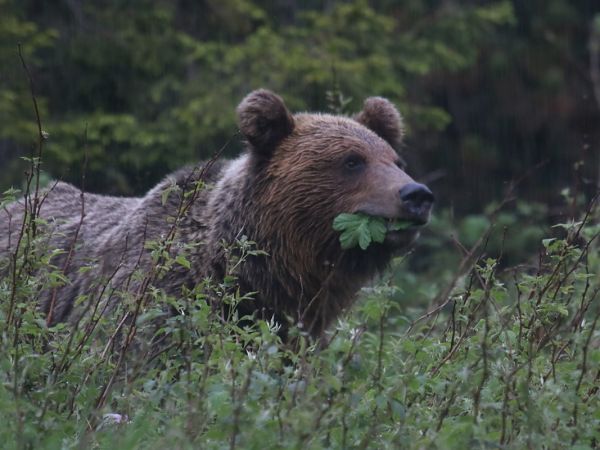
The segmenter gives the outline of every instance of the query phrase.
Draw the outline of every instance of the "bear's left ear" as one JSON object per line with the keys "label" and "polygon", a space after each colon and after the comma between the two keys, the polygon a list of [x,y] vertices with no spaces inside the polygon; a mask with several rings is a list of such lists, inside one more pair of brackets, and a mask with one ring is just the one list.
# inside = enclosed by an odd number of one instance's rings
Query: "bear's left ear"
{"label": "bear's left ear", "polygon": [[404,129],[403,120],[400,114],[394,105],[387,99],[380,97],[369,97],[364,101],[363,110],[354,116],[354,119],[374,132],[389,143],[393,148],[397,149],[404,135]]}
{"label": "bear's left ear", "polygon": [[291,134],[294,128],[294,119],[281,98],[270,90],[260,89],[252,92],[246,96],[237,108],[238,121],[240,130],[244,136],[252,146],[254,151],[265,157],[269,157],[275,148],[283,139]]}

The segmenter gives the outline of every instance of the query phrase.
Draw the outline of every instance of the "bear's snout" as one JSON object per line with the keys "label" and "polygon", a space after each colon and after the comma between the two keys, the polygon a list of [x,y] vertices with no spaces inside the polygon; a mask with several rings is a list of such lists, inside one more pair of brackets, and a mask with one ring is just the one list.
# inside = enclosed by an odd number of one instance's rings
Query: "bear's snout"
{"label": "bear's snout", "polygon": [[411,182],[401,188],[399,193],[402,204],[403,216],[407,219],[414,221],[416,225],[423,225],[428,222],[431,211],[435,198],[430,189],[426,186],[419,183]]}

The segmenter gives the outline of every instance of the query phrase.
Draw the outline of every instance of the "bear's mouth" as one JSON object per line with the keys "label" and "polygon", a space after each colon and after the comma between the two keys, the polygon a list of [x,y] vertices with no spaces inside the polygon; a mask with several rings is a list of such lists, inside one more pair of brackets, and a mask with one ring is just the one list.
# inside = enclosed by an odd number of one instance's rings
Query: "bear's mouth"
{"label": "bear's mouth", "polygon": [[409,231],[414,231],[428,224],[429,220],[429,214],[425,215],[414,215],[409,216],[405,215],[400,215],[391,217],[387,215],[378,214],[363,209],[359,209],[353,213],[356,214],[360,214],[381,221],[385,224],[387,233]]}
{"label": "bear's mouth", "polygon": [[375,241],[373,248],[376,249],[381,245],[398,250],[405,248],[413,244],[420,234],[420,229],[429,222],[428,220],[418,217],[404,217],[400,216],[392,217],[374,214],[370,214],[360,211],[357,213],[377,220],[385,226],[385,236],[383,241],[378,245]]}
{"label": "bear's mouth", "polygon": [[420,218],[392,218],[380,217],[378,218],[383,219],[388,233],[416,229],[422,227],[428,223],[428,221]]}
{"label": "bear's mouth", "polygon": [[419,235],[419,229],[428,222],[427,218],[416,216],[398,216],[392,217],[380,214],[371,214],[360,210],[353,213],[341,213],[334,219],[333,229],[340,232],[339,240],[343,248],[360,247],[364,252],[371,243],[376,253],[385,247],[397,250],[410,246]]}
{"label": "bear's mouth", "polygon": [[396,218],[383,218],[386,227],[385,244],[398,248],[410,246],[418,237],[420,228],[428,222],[416,219]]}

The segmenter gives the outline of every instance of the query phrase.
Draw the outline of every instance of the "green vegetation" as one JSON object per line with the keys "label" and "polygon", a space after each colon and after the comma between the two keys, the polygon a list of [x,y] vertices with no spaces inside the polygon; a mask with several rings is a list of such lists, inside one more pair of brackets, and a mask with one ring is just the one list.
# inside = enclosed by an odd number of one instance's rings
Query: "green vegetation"
{"label": "green vegetation", "polygon": [[[482,2],[351,0],[343,2],[235,0],[99,2],[0,0],[0,193],[0,208],[24,194],[35,199],[39,185],[58,177],[98,192],[138,195],[170,170],[193,160],[209,158],[224,147],[224,156],[238,153],[234,108],[251,89],[265,86],[282,94],[291,109],[353,113],[368,95],[382,95],[395,102],[406,117],[408,136],[403,154],[412,175],[431,186],[438,201],[430,225],[423,230],[416,252],[398,258],[374,285],[364,288],[355,307],[337,322],[322,345],[309,341],[300,329],[292,329],[293,345],[280,342],[276,323],[238,316],[235,306],[241,300],[233,272],[220,281],[207,280],[176,299],[152,288],[150,277],[191,264],[183,255],[171,259],[166,241],[151,244],[157,273],[135,275],[150,282],[145,292],[123,293],[124,302],[112,315],[95,314],[80,323],[49,326],[35,303],[41,291],[68,284],[61,268],[50,264],[55,249],[46,248],[40,220],[31,209],[16,254],[0,261],[0,447],[8,449],[266,448],[441,449],[597,449],[600,445],[600,265],[598,183],[600,128],[600,10],[588,0],[501,0]],[[382,241],[388,225],[369,216],[341,215],[334,224],[345,249]],[[41,134],[32,108],[29,81],[19,58],[17,42],[30,70],[41,119]],[[240,238],[231,267],[260,252],[248,239]],[[229,307],[227,317],[221,317],[212,306],[213,297]],[[78,301],[100,304],[104,296],[92,293]]]}
{"label": "green vegetation", "polygon": [[384,243],[385,236],[388,231],[398,231],[410,227],[412,223],[408,221],[395,220],[391,221],[380,217],[376,217],[358,213],[354,214],[346,213],[342,213],[335,218],[333,224],[333,229],[341,232],[339,238],[342,249],[349,249],[358,246],[363,250],[367,249],[371,242]]}
{"label": "green vegetation", "polygon": [[[61,269],[48,263],[54,250],[47,248],[39,231],[43,222],[32,215],[22,234],[20,250],[0,265],[0,376],[0,435],[4,448],[362,448],[452,449],[479,448],[594,449],[600,440],[599,341],[600,212],[592,202],[577,221],[556,225],[553,236],[541,241],[539,258],[525,265],[505,267],[501,258],[489,258],[486,246],[493,241],[490,227],[454,266],[433,269],[452,275],[439,291],[429,290],[428,306],[398,302],[413,277],[425,288],[428,275],[419,276],[409,270],[409,260],[399,257],[388,274],[374,286],[364,289],[359,304],[332,328],[325,347],[310,342],[299,329],[292,330],[293,344],[283,345],[277,335],[278,323],[240,317],[234,309],[240,299],[233,270],[248,255],[257,254],[252,242],[242,239],[237,243],[239,258],[230,263],[231,271],[220,284],[208,279],[178,298],[168,297],[148,285],[146,292],[124,293],[121,306],[112,315],[93,314],[76,325],[47,326],[35,303],[39,291],[67,284]],[[185,259],[171,259],[165,251],[168,241],[151,245],[159,273],[136,275],[151,278],[176,264],[185,265]],[[230,306],[228,316],[223,318],[211,298]],[[103,294],[93,293],[79,300],[99,305]],[[13,201],[16,192],[7,192],[1,202]]]}
{"label": "green vegetation", "polygon": [[[291,110],[356,112],[366,96],[381,95],[395,103],[407,120],[407,146],[403,152],[412,175],[425,178],[441,205],[452,205],[457,214],[476,214],[503,195],[505,183],[545,161],[543,169],[532,172],[518,194],[523,200],[554,204],[557,190],[569,185],[589,194],[600,162],[594,144],[600,141],[599,114],[592,87],[589,48],[593,48],[594,14],[600,10],[591,0],[500,0],[481,2],[350,0],[341,2],[241,0],[173,1],[157,0],[75,2],[64,0],[51,3],[32,0],[0,0],[0,192],[21,184],[26,165],[18,157],[30,155],[35,128],[28,85],[16,52],[19,41],[34,78],[44,128],[48,135],[43,169],[50,175],[79,185],[84,161],[87,152],[86,188],[94,192],[117,194],[141,194],[170,171],[190,162],[208,158],[225,145],[225,157],[239,153],[234,110],[241,99],[254,88],[267,87],[282,95]],[[344,92],[343,103],[326,92]]]}

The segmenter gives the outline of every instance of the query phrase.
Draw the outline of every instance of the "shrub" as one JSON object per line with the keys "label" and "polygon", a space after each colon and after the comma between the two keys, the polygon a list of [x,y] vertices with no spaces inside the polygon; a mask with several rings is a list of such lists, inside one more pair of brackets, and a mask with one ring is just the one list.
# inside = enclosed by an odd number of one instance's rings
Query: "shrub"
{"label": "shrub", "polygon": [[[428,294],[430,305],[398,303],[403,278],[426,284],[430,275],[409,272],[407,259],[397,259],[391,272],[373,286],[363,289],[363,300],[330,331],[327,344],[312,342],[299,329],[292,330],[293,345],[280,342],[277,323],[238,316],[235,306],[240,300],[233,269],[222,281],[206,280],[176,299],[152,288],[152,278],[176,264],[186,265],[185,258],[171,259],[167,241],[152,243],[158,273],[136,275],[148,278],[144,292],[123,295],[121,306],[110,315],[102,315],[100,306],[79,323],[48,326],[35,301],[41,289],[51,289],[69,282],[50,261],[55,250],[46,247],[35,210],[30,209],[17,252],[0,262],[0,437],[6,448],[438,448],[597,448],[600,437],[599,396],[600,333],[597,328],[600,261],[597,239],[600,227],[594,201],[580,220],[554,226],[555,236],[543,240],[537,260],[512,267],[502,266],[502,253],[496,259],[485,255],[486,233],[466,253],[450,279],[439,291]],[[233,245],[231,268],[259,250],[244,237]],[[77,300],[101,306],[104,292],[96,298],[88,297]],[[4,193],[3,204],[14,199],[15,191]]]}

